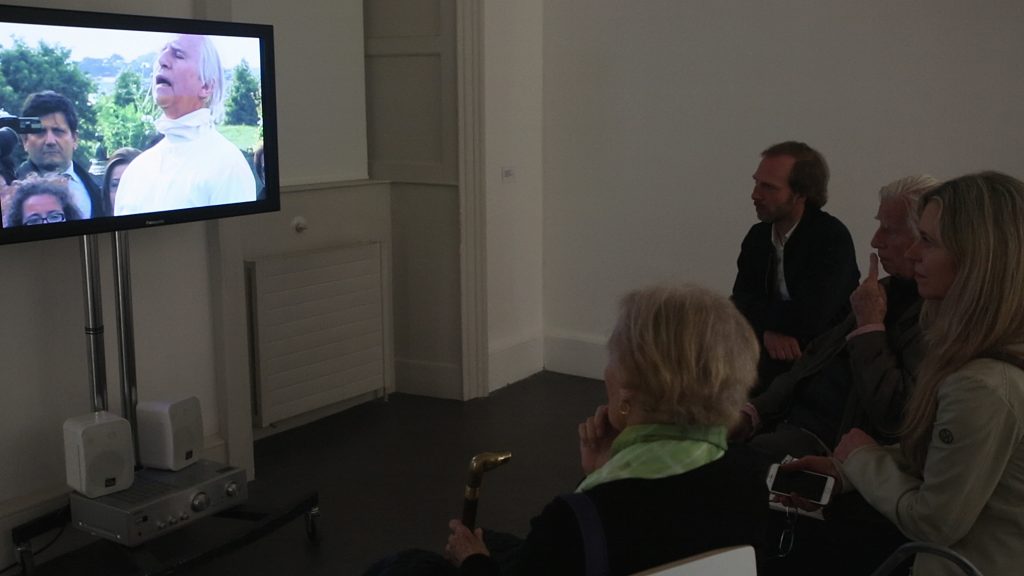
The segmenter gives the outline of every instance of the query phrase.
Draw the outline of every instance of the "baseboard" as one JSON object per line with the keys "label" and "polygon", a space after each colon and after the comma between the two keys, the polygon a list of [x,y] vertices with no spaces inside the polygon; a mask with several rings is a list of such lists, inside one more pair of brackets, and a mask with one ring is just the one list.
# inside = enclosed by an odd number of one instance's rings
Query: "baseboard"
{"label": "baseboard", "polygon": [[395,358],[395,392],[405,393],[447,399],[461,400],[463,396],[462,381],[462,370],[459,364],[426,362]]}
{"label": "baseboard", "polygon": [[255,428],[253,434],[253,440],[259,440],[278,433],[295,428],[373,400],[383,395],[382,391],[376,390],[358,395],[348,399],[275,422],[265,428]]}
{"label": "baseboard", "polygon": [[503,387],[528,377],[544,369],[544,344],[542,338],[532,338],[505,346],[495,347],[491,349],[488,360],[489,372],[489,392],[493,392]]}
{"label": "baseboard", "polygon": [[607,362],[606,342],[604,338],[582,335],[547,335],[544,341],[544,369],[555,372],[596,379],[603,379],[604,369]]}

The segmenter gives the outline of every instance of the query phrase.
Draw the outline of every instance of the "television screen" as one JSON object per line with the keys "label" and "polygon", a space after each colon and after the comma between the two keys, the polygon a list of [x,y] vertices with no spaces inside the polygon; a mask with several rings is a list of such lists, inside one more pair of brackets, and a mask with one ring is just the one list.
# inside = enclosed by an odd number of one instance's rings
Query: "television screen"
{"label": "television screen", "polygon": [[264,25],[0,6],[0,244],[128,229],[279,210],[279,191],[272,27]]}

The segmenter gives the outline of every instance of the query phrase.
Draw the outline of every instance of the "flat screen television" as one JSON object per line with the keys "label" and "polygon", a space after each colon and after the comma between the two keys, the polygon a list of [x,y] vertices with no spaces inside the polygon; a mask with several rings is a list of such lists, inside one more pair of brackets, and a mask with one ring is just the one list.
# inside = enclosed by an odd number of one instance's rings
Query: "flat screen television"
{"label": "flat screen television", "polygon": [[279,210],[280,202],[272,26],[264,25],[23,7],[0,6],[0,171],[10,183],[0,190],[0,244],[157,226]]}

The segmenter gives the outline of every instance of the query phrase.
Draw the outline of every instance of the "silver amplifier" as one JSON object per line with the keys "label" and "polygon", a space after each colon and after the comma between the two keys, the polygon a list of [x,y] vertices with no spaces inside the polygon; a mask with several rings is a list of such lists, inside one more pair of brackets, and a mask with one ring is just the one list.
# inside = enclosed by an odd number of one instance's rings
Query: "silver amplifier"
{"label": "silver amplifier", "polygon": [[179,471],[144,469],[137,471],[132,486],[126,490],[92,499],[73,492],[70,498],[72,524],[77,528],[91,534],[129,546],[136,546],[158,536],[185,526],[194,521],[242,503],[247,499],[247,484],[245,470],[207,460],[201,460]]}

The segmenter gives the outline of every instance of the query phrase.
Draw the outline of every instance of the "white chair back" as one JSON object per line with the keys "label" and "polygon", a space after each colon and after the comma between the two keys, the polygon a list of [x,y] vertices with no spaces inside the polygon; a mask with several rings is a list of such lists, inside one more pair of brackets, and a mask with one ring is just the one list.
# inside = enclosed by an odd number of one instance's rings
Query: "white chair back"
{"label": "white chair back", "polygon": [[669,563],[638,573],[632,576],[757,576],[755,550],[750,546],[737,546],[709,551],[701,554]]}

